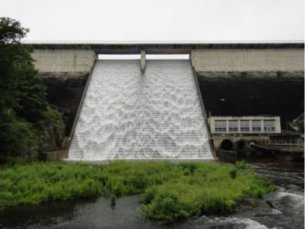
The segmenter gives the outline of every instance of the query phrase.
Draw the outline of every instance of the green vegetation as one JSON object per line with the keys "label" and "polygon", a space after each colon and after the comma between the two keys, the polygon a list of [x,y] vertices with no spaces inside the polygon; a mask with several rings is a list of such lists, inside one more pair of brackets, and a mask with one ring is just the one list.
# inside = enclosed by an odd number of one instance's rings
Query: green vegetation
{"label": "green vegetation", "polygon": [[61,140],[58,134],[63,127],[63,122],[60,114],[49,106],[46,99],[46,88],[32,63],[33,61],[31,57],[32,48],[21,44],[20,41],[26,34],[28,30],[22,27],[19,22],[8,18],[0,18],[0,162],[5,162],[10,158],[14,158],[19,157],[28,160],[36,159],[39,152],[50,150],[57,146],[50,146],[51,138],[56,138],[58,144]]}
{"label": "green vegetation", "polygon": [[267,181],[258,177],[242,163],[233,166],[216,163],[185,163],[175,164],[163,161],[155,162],[118,161],[105,165],[68,164],[60,163],[37,163],[8,165],[9,159],[36,160],[39,152],[52,150],[49,142],[56,141],[59,146],[61,141],[59,132],[63,127],[62,116],[48,105],[46,98],[46,88],[32,63],[31,53],[32,49],[28,46],[23,45],[19,42],[29,30],[21,27],[20,22],[7,18],[0,18],[0,162],[6,162],[6,166],[0,167],[0,209],[21,204],[36,204],[44,202],[96,197],[102,195],[111,197],[134,194],[142,194],[142,211],[145,216],[151,219],[167,223],[205,213],[223,213],[232,211],[239,200],[248,196],[253,197],[261,197],[264,193],[272,191],[276,188]]}
{"label": "green vegetation", "polygon": [[102,195],[109,197],[142,193],[142,211],[145,216],[151,219],[167,223],[206,213],[224,213],[232,211],[238,201],[246,197],[260,197],[265,193],[275,190],[275,186],[254,174],[243,162],[234,166],[217,163],[183,163],[177,164],[161,161],[140,162],[132,161],[117,161],[104,165],[98,165],[51,163],[35,163],[3,167],[0,171],[0,208],[22,204],[37,204],[42,202],[96,197]]}

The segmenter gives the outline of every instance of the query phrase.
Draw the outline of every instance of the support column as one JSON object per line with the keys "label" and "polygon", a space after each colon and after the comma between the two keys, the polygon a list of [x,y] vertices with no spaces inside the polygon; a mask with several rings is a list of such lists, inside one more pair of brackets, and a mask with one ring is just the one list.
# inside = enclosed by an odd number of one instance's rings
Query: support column
{"label": "support column", "polygon": [[145,50],[141,50],[141,51],[140,55],[141,53],[140,61],[140,69],[143,74],[145,72],[146,62],[146,54]]}

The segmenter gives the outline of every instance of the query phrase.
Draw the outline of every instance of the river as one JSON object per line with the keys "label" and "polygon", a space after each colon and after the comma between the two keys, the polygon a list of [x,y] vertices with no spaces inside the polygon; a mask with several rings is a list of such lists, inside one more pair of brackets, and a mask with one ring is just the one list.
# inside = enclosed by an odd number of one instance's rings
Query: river
{"label": "river", "polygon": [[263,229],[267,228],[280,229],[293,229],[304,228],[304,170],[303,163],[297,164],[292,164],[272,162],[258,163],[250,163],[257,173],[272,180],[279,187],[276,192],[265,195],[263,198],[258,200],[250,199],[245,200],[238,204],[235,212],[227,215],[207,215],[195,218],[169,225],[164,225],[148,220],[141,216],[139,209],[139,205],[140,195],[117,198],[115,206],[112,207],[110,199],[102,197],[89,201],[62,202],[43,204],[37,206],[17,207],[11,208],[0,212],[0,228],[26,228],[35,229],[48,228],[61,229],[65,228],[70,229],[96,229],[100,228],[111,229],[150,229],[154,228],[177,229],[187,229],[191,228],[202,229]]}

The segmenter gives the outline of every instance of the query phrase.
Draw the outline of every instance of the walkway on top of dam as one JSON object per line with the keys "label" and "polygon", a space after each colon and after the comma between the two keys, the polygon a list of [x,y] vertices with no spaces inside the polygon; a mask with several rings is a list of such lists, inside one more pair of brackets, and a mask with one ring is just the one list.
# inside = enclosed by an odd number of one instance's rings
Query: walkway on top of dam
{"label": "walkway on top of dam", "polygon": [[181,54],[190,53],[194,49],[300,49],[304,48],[304,43],[300,41],[286,42],[279,42],[265,43],[259,43],[261,42],[253,43],[248,42],[244,43],[222,43],[218,42],[212,43],[169,43],[106,43],[100,43],[90,42],[86,43],[81,42],[77,43],[63,42],[45,42],[47,43],[41,42],[26,42],[25,44],[31,45],[35,49],[76,49],[93,50],[97,53],[112,54],[138,54],[141,50],[145,50],[149,54]]}

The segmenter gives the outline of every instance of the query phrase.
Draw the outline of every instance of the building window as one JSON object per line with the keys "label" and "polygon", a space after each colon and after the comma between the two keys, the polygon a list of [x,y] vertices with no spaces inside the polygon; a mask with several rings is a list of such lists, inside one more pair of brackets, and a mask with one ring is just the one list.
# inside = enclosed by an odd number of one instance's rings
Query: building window
{"label": "building window", "polygon": [[252,132],[261,132],[262,131],[261,126],[261,120],[252,120]]}
{"label": "building window", "polygon": [[250,120],[240,120],[240,131],[243,132],[249,132],[250,130]]}
{"label": "building window", "polygon": [[229,120],[229,124],[228,122],[229,126],[229,131],[230,133],[234,133],[238,132],[238,121],[236,120]]}
{"label": "building window", "polygon": [[264,131],[267,132],[275,132],[275,120],[264,120]]}
{"label": "building window", "polygon": [[215,132],[222,133],[227,131],[226,124],[226,120],[215,120]]}

